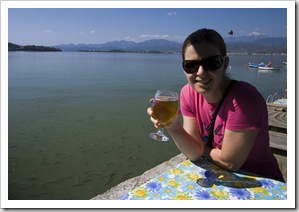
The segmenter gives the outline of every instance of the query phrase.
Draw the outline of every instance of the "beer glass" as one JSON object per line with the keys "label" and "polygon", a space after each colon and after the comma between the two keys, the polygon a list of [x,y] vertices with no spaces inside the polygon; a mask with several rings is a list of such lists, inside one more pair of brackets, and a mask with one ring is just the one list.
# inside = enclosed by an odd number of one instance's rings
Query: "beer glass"
{"label": "beer glass", "polygon": [[[153,108],[153,118],[157,120],[160,124],[165,125],[168,123],[176,116],[178,108],[178,95],[176,92],[164,90],[157,90],[152,104],[153,105],[152,110]],[[149,134],[150,137],[155,140],[160,141],[168,141],[169,139],[164,133],[164,128],[162,127],[163,128],[159,128],[157,132],[153,132]]]}

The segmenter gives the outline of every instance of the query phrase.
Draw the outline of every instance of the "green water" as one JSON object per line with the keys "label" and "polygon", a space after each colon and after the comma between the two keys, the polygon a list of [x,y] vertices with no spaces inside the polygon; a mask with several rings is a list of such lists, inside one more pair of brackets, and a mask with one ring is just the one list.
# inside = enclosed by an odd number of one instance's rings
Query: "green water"
{"label": "green water", "polygon": [[[160,143],[152,140],[148,137],[149,133],[155,130],[146,112],[150,99],[158,88],[179,91],[186,82],[181,66],[181,55],[165,54],[98,53],[60,52],[43,53],[25,52],[9,52],[8,69],[8,88],[9,92],[8,103],[8,178],[9,200],[56,200],[89,199],[103,192],[125,180],[139,175],[146,171],[180,153],[172,141]],[[230,72],[233,78],[247,81],[255,85],[265,97],[276,92],[283,94],[287,75],[286,68],[281,62],[286,61],[286,56],[254,56],[232,55]],[[245,65],[249,62],[266,62],[270,59],[281,67],[280,71],[263,73],[256,70],[249,70]]]}

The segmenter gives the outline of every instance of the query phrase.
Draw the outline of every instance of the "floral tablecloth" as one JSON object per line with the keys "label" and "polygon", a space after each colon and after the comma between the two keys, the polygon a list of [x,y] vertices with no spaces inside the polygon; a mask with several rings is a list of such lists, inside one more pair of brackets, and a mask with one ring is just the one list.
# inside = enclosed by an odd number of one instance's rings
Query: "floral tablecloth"
{"label": "floral tablecloth", "polygon": [[206,159],[202,158],[199,162],[194,163],[189,160],[184,161],[174,168],[169,170],[127,193],[119,198],[121,200],[218,200],[228,200],[232,199],[239,200],[280,200],[287,199],[287,184],[277,181],[271,179],[254,176],[242,173],[229,172],[213,164]]}

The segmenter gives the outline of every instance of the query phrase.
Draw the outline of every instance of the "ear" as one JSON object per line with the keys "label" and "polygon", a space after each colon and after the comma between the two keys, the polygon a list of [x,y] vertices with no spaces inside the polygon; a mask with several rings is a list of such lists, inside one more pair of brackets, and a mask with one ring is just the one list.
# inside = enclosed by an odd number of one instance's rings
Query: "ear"
{"label": "ear", "polygon": [[228,56],[227,55],[224,59],[224,69],[226,70],[227,69],[229,64],[229,60],[230,60]]}

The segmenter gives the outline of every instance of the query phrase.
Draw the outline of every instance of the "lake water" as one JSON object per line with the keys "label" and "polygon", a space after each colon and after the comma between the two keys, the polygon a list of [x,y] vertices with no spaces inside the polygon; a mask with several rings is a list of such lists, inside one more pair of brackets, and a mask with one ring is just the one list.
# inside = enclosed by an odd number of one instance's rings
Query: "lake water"
{"label": "lake water", "polygon": [[[8,126],[9,130],[8,135],[8,158],[9,200],[58,200],[89,199],[107,190],[125,180],[134,177],[180,153],[172,140],[163,143],[154,141],[149,138],[148,134],[155,130],[146,112],[150,99],[157,89],[167,89],[179,92],[182,86],[186,83],[186,79],[181,68],[181,58],[179,54],[145,54],[121,53],[38,52],[9,52],[8,57]],[[265,98],[270,94],[277,92],[283,96],[287,77],[287,67],[282,64],[286,59],[287,55],[230,55],[231,62],[228,71],[233,78],[246,81],[256,86]],[[274,66],[282,67],[279,71],[262,71],[247,68],[248,62],[268,62],[270,59]]]}

